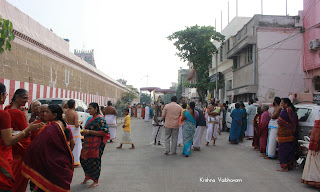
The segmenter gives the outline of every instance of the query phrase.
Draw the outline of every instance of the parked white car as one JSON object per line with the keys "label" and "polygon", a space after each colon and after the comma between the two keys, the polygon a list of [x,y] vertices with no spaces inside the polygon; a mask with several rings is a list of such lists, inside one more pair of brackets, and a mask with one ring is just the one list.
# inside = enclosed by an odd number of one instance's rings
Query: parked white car
{"label": "parked white car", "polygon": [[[79,116],[79,121],[83,122],[83,126],[85,122],[86,123],[87,120],[90,115],[87,111],[88,107],[87,106],[83,101],[78,99],[74,99],[76,103],[76,107],[75,110],[78,114]],[[53,104],[57,104],[61,105],[63,101],[63,100],[67,100],[69,99],[57,98],[38,98],[40,99],[35,99],[37,100],[42,104],[49,104],[47,105]]]}
{"label": "parked white car", "polygon": [[[295,105],[296,111],[298,118],[297,137],[297,139],[303,140],[305,136],[309,136],[312,129],[314,125],[315,119],[319,114],[320,116],[320,105],[309,103],[311,104],[301,104],[303,103]],[[235,107],[235,103],[233,103],[229,105],[226,115],[226,124],[228,131],[229,129],[230,131],[232,118],[231,119],[230,115],[232,111]],[[255,103],[254,104],[256,108],[259,105]],[[248,107],[248,103],[244,103],[246,107],[247,105]]]}
{"label": "parked white car", "polygon": [[[235,103],[233,103],[229,105],[227,110],[226,117],[226,123],[227,131],[229,131],[231,127],[231,124],[232,120],[231,116],[230,116],[233,109],[235,109]],[[250,105],[246,102],[244,102],[245,107],[247,107]],[[260,105],[257,103],[252,104],[256,107],[257,107]]]}
{"label": "parked white car", "polygon": [[304,138],[304,136],[309,136],[312,129],[314,125],[315,119],[316,117],[320,115],[320,105],[316,104],[310,104],[299,104],[295,105],[296,111],[298,117],[298,121],[297,136],[298,139],[303,140]]}

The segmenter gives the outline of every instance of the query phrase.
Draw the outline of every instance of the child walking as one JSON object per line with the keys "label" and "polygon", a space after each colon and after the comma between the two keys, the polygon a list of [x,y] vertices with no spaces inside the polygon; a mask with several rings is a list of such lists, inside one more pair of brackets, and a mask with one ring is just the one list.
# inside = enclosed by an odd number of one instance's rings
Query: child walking
{"label": "child walking", "polygon": [[124,112],[126,116],[125,119],[123,127],[123,131],[122,140],[120,143],[120,146],[117,147],[117,149],[122,149],[122,145],[125,144],[131,144],[132,146],[132,147],[128,149],[135,149],[135,147],[132,141],[130,136],[131,128],[130,123],[131,119],[129,115],[129,110],[127,109],[125,109]]}

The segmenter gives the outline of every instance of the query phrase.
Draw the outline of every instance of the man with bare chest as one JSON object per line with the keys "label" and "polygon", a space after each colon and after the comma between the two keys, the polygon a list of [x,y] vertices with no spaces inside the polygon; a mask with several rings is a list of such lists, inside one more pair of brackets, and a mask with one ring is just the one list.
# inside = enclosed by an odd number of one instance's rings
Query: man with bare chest
{"label": "man with bare chest", "polygon": [[71,99],[67,102],[68,108],[65,112],[65,115],[67,123],[70,126],[73,137],[75,144],[73,151],[74,161],[74,166],[76,167],[80,167],[80,157],[82,146],[80,130],[79,118],[78,114],[75,110],[75,100]]}
{"label": "man with bare chest", "polygon": [[110,101],[109,100],[107,104],[108,106],[103,109],[103,113],[105,117],[106,123],[108,124],[108,128],[110,133],[110,142],[114,142],[113,141],[116,137],[116,118],[118,114],[116,110],[112,105],[112,102]]}
{"label": "man with bare chest", "polygon": [[207,109],[208,113],[208,122],[207,127],[208,125],[206,139],[207,143],[206,146],[208,146],[211,140],[213,140],[213,144],[215,147],[215,140],[217,139],[217,135],[219,127],[219,116],[221,112],[220,107],[219,108],[215,102],[215,99],[211,99],[211,105],[209,105]]}

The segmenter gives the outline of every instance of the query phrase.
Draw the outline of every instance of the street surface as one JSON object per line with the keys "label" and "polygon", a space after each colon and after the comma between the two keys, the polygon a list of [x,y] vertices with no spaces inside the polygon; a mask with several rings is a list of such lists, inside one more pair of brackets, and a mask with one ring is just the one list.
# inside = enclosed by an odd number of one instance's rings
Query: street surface
{"label": "street surface", "polygon": [[[232,145],[228,144],[228,139],[229,133],[225,132],[218,136],[215,146],[205,147],[205,132],[202,141],[201,151],[192,151],[191,156],[187,158],[181,155],[182,147],[178,148],[178,155],[164,155],[165,149],[151,144],[152,142],[151,136],[152,130],[151,120],[145,122],[141,119],[132,118],[131,124],[132,128],[132,138],[137,148],[133,150],[128,149],[130,145],[124,145],[122,150],[116,148],[119,144],[122,133],[122,128],[118,127],[116,143],[107,143],[102,160],[102,172],[99,181],[101,185],[92,190],[88,188],[91,181],[84,185],[79,184],[84,180],[84,174],[82,168],[75,169],[73,180],[71,186],[71,191],[78,191],[137,192],[194,192],[205,191],[203,192],[215,191],[219,192],[224,191],[229,192],[233,191],[242,192],[268,192],[272,191],[277,192],[283,191],[290,192],[301,192],[318,191],[299,182],[302,175],[302,170],[296,170],[285,173],[276,171],[279,167],[278,160],[266,160],[259,156],[259,152],[253,150],[250,140],[238,145]],[[219,182],[218,177],[233,179],[241,179],[243,182]],[[200,182],[207,178],[216,180],[214,182]],[[164,130],[162,133],[162,142],[164,145]]]}

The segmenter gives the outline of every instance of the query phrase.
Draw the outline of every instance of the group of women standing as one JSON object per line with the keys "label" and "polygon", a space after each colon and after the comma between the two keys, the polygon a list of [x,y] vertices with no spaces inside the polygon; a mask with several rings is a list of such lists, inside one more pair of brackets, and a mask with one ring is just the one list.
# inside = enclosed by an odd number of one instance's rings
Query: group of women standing
{"label": "group of women standing", "polygon": [[[63,111],[61,106],[55,104],[49,105],[43,116],[47,123],[32,123],[28,124],[27,110],[24,106],[28,101],[28,92],[23,89],[17,89],[13,97],[11,104],[6,106],[4,110],[0,110],[0,191],[14,191],[22,192],[26,191],[28,180],[32,181],[33,191],[53,191],[60,192],[70,191],[70,186],[73,175],[73,157],[69,142],[72,137],[71,132],[67,127],[62,115]],[[100,114],[98,103],[89,103],[89,112],[92,116],[87,122],[83,132],[84,138],[83,148],[81,154],[81,162],[85,175],[84,184],[90,179],[94,181],[89,187],[94,187],[98,185],[98,181],[101,169],[101,159],[106,142],[109,136],[108,127],[104,119]],[[0,105],[3,105],[7,96],[6,87],[0,82]],[[38,131],[41,127],[41,132],[31,141],[29,137],[32,131]]]}
{"label": "group of women standing", "polygon": [[[278,154],[281,168],[277,171],[287,171],[293,169],[294,155],[296,150],[295,135],[298,122],[298,118],[295,112],[295,107],[288,98],[281,98],[276,97],[273,104],[275,109],[271,115],[269,112],[269,107],[267,104],[257,108],[257,113],[254,119],[254,137],[252,145],[256,150],[260,150],[261,156],[267,159],[275,157],[276,145],[274,142],[278,141]],[[276,130],[276,135],[272,133]],[[278,105],[279,107],[280,110],[278,110]]]}

